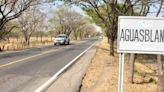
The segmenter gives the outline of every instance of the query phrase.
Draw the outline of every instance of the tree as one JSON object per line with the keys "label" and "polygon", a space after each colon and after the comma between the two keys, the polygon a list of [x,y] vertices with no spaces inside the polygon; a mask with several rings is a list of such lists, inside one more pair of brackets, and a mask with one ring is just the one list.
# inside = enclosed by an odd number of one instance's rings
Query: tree
{"label": "tree", "polygon": [[[21,33],[18,26],[19,26],[19,23],[15,20],[13,20],[9,22],[5,25],[7,29],[6,30],[10,32],[8,33],[7,34],[5,38],[9,41],[9,38],[12,37],[19,38],[17,37],[21,36],[20,32]],[[12,30],[12,28],[13,28],[13,29]]]}
{"label": "tree", "polygon": [[13,28],[12,26],[11,29],[7,30],[3,30],[6,29],[5,26],[8,22],[19,17],[21,14],[31,6],[35,4],[36,4],[37,0],[1,0],[0,3],[0,17],[1,15],[0,20],[0,40],[6,39],[5,38],[5,37]]}
{"label": "tree", "polygon": [[87,24],[89,25],[85,25],[83,28],[83,30],[84,30],[86,31],[81,31],[82,33],[81,34],[82,38],[88,38],[89,36],[92,37],[96,36],[98,33],[96,30],[95,26],[92,24]]}
{"label": "tree", "polygon": [[54,12],[54,16],[51,20],[51,21],[54,25],[54,29],[57,35],[58,34],[67,34],[69,36],[72,34],[76,40],[81,37],[79,36],[82,35],[83,32],[81,31],[86,31],[82,29],[91,22],[90,21],[87,17],[85,17],[77,12],[73,10],[69,7],[62,7],[58,9]]}
{"label": "tree", "polygon": [[[77,22],[76,20],[72,25],[72,27],[75,41],[76,40],[78,40],[78,38],[81,39],[83,39],[84,36],[82,36],[85,31],[87,30],[87,25],[88,27],[89,23],[86,19],[86,18],[81,16],[80,18],[80,15],[78,20],[77,18]],[[93,31],[93,30],[92,29],[92,31]]]}
{"label": "tree", "polygon": [[66,7],[68,8],[64,7],[62,7],[58,9],[54,12],[54,15],[52,19],[51,18],[51,22],[54,24],[54,28],[56,32],[56,34],[63,34],[61,33],[66,34],[69,36],[71,34],[72,30],[69,23],[71,23],[72,19],[73,20],[75,16],[74,12],[75,13],[74,11],[70,10],[70,8]]}
{"label": "tree", "polygon": [[24,12],[18,19],[21,31],[23,34],[25,43],[24,41],[24,45],[26,46],[29,46],[30,42],[29,42],[32,35],[37,29],[39,26],[39,24],[41,24],[43,20],[43,16],[42,12],[41,12],[35,7],[31,7],[28,11]]}
{"label": "tree", "polygon": [[[103,27],[104,25],[106,36],[108,37],[109,41],[108,41],[110,44],[110,53],[113,57],[114,55],[114,41],[116,40],[117,34],[117,19],[118,21],[117,17],[123,13],[119,11],[118,11],[120,7],[118,5],[117,1],[111,0],[109,2],[105,0],[79,0],[81,1],[75,0],[79,2],[84,6],[83,9],[90,12],[95,14],[98,19],[98,21],[101,21],[102,25]],[[123,8],[128,8],[126,7],[121,7]],[[129,10],[127,9],[129,12],[130,8]],[[127,12],[126,10],[125,14]]]}
{"label": "tree", "polygon": [[[164,73],[163,68],[163,61],[161,59],[161,55],[157,55],[157,59],[158,69],[158,79],[159,79],[158,83],[157,92],[163,92],[164,90],[163,85],[164,87],[164,75],[163,71]],[[160,5],[158,10],[156,14],[156,17],[158,17],[162,8],[164,0],[160,0]]]}
{"label": "tree", "polygon": [[71,3],[74,2],[74,3],[79,5],[80,6],[85,10],[86,10],[88,14],[88,12],[93,13],[91,17],[94,17],[92,18],[96,19],[96,23],[101,22],[101,24],[103,27],[105,31],[105,33],[109,40],[108,42],[110,43],[110,54],[114,56],[114,41],[116,40],[117,36],[117,24],[118,20],[117,20],[119,15],[130,16],[136,16],[134,15],[142,16],[146,16],[149,12],[150,6],[151,6],[155,3],[160,2],[157,0],[126,0],[122,1],[116,0],[68,0],[67,2],[69,2],[71,1]]}

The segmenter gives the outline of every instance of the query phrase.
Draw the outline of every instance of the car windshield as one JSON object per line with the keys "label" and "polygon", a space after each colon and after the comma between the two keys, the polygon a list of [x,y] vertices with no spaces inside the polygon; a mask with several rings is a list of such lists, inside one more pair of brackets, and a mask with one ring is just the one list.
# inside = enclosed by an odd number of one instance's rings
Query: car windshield
{"label": "car windshield", "polygon": [[55,38],[66,38],[66,36],[58,36]]}

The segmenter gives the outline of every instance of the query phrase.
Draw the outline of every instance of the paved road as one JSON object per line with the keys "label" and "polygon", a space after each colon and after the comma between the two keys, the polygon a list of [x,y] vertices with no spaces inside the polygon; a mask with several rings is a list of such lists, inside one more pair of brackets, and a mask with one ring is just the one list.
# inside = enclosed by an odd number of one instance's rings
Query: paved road
{"label": "paved road", "polygon": [[96,39],[88,39],[88,40],[72,43],[71,45],[65,46],[50,46],[35,48],[27,49],[22,51],[12,52],[10,53],[0,54],[0,92],[31,92],[33,91],[43,83],[51,77],[65,65],[83,51],[96,41],[98,40]]}

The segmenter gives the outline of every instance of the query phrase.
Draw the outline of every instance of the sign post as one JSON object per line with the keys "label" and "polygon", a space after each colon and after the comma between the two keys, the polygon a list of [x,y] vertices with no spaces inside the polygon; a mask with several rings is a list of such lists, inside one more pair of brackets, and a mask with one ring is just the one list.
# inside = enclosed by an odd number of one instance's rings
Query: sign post
{"label": "sign post", "polygon": [[123,92],[123,85],[124,71],[124,53],[120,53],[119,56],[119,73],[118,86],[118,92]]}
{"label": "sign post", "polygon": [[164,52],[164,18],[154,17],[145,17],[127,16],[119,16],[118,21],[118,37],[117,51],[119,54],[119,75],[118,88],[118,92],[123,92],[123,79],[124,73],[123,75],[124,67],[124,54],[127,53],[131,53],[148,54],[163,54]]}

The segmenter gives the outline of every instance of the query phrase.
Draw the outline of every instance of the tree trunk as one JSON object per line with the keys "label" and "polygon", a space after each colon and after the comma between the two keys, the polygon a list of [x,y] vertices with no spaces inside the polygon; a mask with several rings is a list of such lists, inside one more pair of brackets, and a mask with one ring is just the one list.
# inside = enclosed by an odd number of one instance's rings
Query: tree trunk
{"label": "tree trunk", "polygon": [[30,41],[29,43],[30,37],[25,37],[25,44],[24,42],[25,47],[28,47],[30,43]]}
{"label": "tree trunk", "polygon": [[74,33],[74,36],[75,40],[78,40],[78,34],[76,33]]}
{"label": "tree trunk", "polygon": [[80,40],[84,39],[83,38],[82,33],[80,33],[79,36]]}
{"label": "tree trunk", "polygon": [[41,34],[40,38],[41,40],[41,44],[43,41],[43,36]]}
{"label": "tree trunk", "polygon": [[157,62],[158,66],[157,64],[158,68],[158,74],[159,76],[163,74],[163,64],[161,59],[161,55],[157,55]]}
{"label": "tree trunk", "polygon": [[25,38],[24,46],[26,47],[27,45],[27,38]]}
{"label": "tree trunk", "polygon": [[160,79],[158,81],[157,92],[164,92],[164,74],[160,75],[159,75],[158,79]]}
{"label": "tree trunk", "polygon": [[164,0],[160,0],[160,5],[158,10],[156,14],[156,17],[158,17],[161,11],[163,4],[163,2]]}
{"label": "tree trunk", "polygon": [[163,63],[161,59],[161,55],[157,55],[158,69],[158,79],[157,92],[164,92],[164,80],[163,67]]}
{"label": "tree trunk", "polygon": [[28,39],[27,44],[28,47],[30,44],[30,39]]}
{"label": "tree trunk", "polygon": [[1,46],[0,48],[0,52],[2,52]]}
{"label": "tree trunk", "polygon": [[129,74],[128,78],[129,76],[128,80],[129,78],[129,83],[133,83],[132,84],[134,83],[133,78],[134,78],[134,74],[135,62],[135,54],[130,54],[129,67],[128,71],[129,69]]}
{"label": "tree trunk", "polygon": [[110,39],[110,55],[114,56],[114,39]]}
{"label": "tree trunk", "polygon": [[109,36],[107,41],[110,45],[110,39]]}

